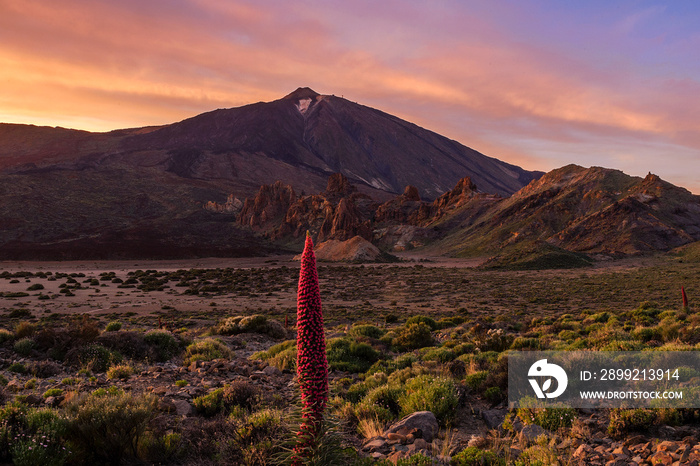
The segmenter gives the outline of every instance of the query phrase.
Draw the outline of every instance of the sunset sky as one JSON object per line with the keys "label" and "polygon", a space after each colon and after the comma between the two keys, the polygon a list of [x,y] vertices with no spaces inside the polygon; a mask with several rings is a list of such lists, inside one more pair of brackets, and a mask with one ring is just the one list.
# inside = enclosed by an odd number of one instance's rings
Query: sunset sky
{"label": "sunset sky", "polygon": [[66,127],[96,131],[171,123],[209,110],[277,99],[305,85],[323,94],[334,94],[391,113],[492,156],[527,168],[546,171],[570,163],[605,166],[643,177],[649,171],[700,194],[700,1],[562,0],[346,1],[98,0],[0,0],[0,121]]}

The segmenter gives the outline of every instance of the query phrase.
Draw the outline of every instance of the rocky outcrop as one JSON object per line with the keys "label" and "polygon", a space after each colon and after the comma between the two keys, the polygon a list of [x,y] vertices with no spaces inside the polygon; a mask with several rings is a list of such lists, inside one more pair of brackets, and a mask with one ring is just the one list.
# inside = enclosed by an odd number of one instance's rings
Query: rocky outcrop
{"label": "rocky outcrop", "polygon": [[286,214],[291,204],[295,202],[297,198],[295,193],[292,187],[284,184],[280,181],[276,181],[273,185],[262,185],[254,199],[246,199],[239,214],[238,221],[240,224],[249,226],[255,229],[260,229],[280,221]]}
{"label": "rocky outcrop", "polygon": [[257,196],[253,199],[246,199],[238,218],[239,223],[260,231],[273,240],[297,238],[309,231],[317,235],[318,241],[333,239],[344,241],[359,235],[368,241],[372,240],[371,218],[377,204],[368,196],[359,192],[344,175],[338,173],[330,176],[326,189],[322,194],[297,197],[291,187],[278,182],[272,185],[262,186]]}
{"label": "rocky outcrop", "polygon": [[338,204],[331,212],[329,211],[320,229],[318,236],[321,241],[328,239],[335,239],[343,241],[356,236],[360,236],[368,241],[372,239],[372,231],[369,219],[365,219],[352,198],[341,198]]}
{"label": "rocky outcrop", "polygon": [[238,214],[242,210],[243,206],[243,202],[232,194],[231,193],[228,197],[226,202],[222,204],[213,201],[205,202],[204,209],[211,212],[219,213]]}
{"label": "rocky outcrop", "polygon": [[477,187],[469,177],[463,177],[452,190],[445,193],[433,201],[433,212],[444,211],[452,207],[456,208],[463,204],[477,194]]}
{"label": "rocky outcrop", "polygon": [[357,191],[357,187],[351,184],[347,177],[340,173],[334,173],[329,177],[326,189],[323,194],[326,198],[343,197],[349,196]]}
{"label": "rocky outcrop", "polygon": [[376,223],[396,223],[416,225],[430,217],[431,213],[431,208],[429,203],[421,201],[417,188],[408,185],[400,196],[381,205],[377,208],[374,219]]}
{"label": "rocky outcrop", "polygon": [[367,240],[359,236],[356,236],[346,241],[330,240],[318,244],[315,250],[316,256],[319,261],[342,262],[357,262],[376,261],[379,257],[381,253],[379,249]]}

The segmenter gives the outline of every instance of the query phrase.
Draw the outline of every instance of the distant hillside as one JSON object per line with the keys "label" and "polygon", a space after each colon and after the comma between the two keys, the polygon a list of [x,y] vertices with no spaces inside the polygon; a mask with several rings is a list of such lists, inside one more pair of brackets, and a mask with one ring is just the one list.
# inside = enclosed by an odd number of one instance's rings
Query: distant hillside
{"label": "distant hillside", "polygon": [[619,255],[663,251],[700,239],[700,197],[650,174],[644,179],[626,175],[620,171],[596,167],[586,169],[575,165],[570,165],[548,173],[538,180],[532,182],[509,198],[495,202],[487,211],[475,217],[468,211],[455,211],[449,219],[450,223],[441,225],[448,230],[434,247],[460,255],[465,255],[506,250],[511,246],[540,242],[569,251],[591,254]]}

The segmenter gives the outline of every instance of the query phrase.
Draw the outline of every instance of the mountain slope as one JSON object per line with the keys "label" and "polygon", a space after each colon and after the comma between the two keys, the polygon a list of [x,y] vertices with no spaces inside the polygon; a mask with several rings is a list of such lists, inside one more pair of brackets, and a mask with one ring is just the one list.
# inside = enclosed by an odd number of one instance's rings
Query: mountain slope
{"label": "mountain slope", "polygon": [[183,177],[211,180],[217,177],[232,180],[237,179],[247,186],[257,186],[280,180],[298,190],[321,191],[329,174],[342,173],[356,184],[368,187],[364,192],[371,194],[377,190],[398,195],[408,183],[416,186],[423,197],[434,198],[451,188],[462,177],[469,176],[486,192],[509,195],[540,175],[483,155],[456,142],[385,113],[335,96],[321,95],[307,88],[301,88],[282,99],[267,103],[257,103],[238,108],[218,110],[200,115],[146,134],[127,137],[123,142],[122,151],[153,165],[162,164],[166,169]]}

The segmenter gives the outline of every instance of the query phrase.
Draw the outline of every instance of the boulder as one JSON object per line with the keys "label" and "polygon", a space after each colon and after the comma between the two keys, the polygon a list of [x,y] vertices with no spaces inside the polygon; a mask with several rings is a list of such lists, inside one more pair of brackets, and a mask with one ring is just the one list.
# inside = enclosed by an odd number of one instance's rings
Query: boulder
{"label": "boulder", "polygon": [[387,430],[384,434],[385,438],[390,433],[401,433],[398,431],[410,431],[414,429],[418,429],[422,432],[423,438],[427,443],[431,443],[434,437],[438,434],[439,428],[435,415],[429,411],[421,411],[410,414],[391,426]]}

